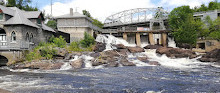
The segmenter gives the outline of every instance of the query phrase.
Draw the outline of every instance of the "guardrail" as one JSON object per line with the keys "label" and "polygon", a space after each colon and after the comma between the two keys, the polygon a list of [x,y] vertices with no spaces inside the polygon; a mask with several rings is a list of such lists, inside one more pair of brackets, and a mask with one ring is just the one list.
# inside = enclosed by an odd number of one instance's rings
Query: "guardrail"
{"label": "guardrail", "polygon": [[18,41],[16,42],[2,41],[0,41],[0,50],[9,50],[13,49],[18,50],[23,50],[31,48],[30,47],[30,42],[23,41],[19,41],[18,43]]}

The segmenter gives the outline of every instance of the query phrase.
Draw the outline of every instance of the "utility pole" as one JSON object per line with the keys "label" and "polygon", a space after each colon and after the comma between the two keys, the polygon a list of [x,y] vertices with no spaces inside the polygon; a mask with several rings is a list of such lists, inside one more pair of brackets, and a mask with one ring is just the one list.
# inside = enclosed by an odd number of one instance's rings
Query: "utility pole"
{"label": "utility pole", "polygon": [[51,1],[51,17],[53,17],[52,12],[52,4],[53,6],[52,0]]}

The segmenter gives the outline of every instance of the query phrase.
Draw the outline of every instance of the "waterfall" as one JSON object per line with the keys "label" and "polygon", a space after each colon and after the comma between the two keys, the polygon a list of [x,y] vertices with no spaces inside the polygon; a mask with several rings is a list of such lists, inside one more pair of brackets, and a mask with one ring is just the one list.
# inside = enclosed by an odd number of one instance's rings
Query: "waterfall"
{"label": "waterfall", "polygon": [[168,37],[168,47],[171,47],[176,48],[176,44],[174,40],[174,38]]}

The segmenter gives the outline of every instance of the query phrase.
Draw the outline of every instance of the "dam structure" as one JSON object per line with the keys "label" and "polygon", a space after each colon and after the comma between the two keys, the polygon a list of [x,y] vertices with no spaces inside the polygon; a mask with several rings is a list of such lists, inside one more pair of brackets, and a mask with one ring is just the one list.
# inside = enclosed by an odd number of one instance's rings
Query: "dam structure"
{"label": "dam structure", "polygon": [[122,11],[115,14],[111,15],[105,19],[104,23],[103,32],[102,30],[101,34],[110,34],[120,38],[120,37],[132,44],[136,44],[137,46],[141,46],[141,44],[159,45],[166,46],[168,45],[168,35],[169,31],[168,22],[168,18],[169,12],[165,11],[163,8],[159,7],[157,8],[139,8]]}

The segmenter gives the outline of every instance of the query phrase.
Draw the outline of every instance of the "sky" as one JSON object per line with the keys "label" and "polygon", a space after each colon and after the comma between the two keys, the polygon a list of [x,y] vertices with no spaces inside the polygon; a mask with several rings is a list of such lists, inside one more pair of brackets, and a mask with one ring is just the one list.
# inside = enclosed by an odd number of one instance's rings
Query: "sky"
{"label": "sky", "polygon": [[[165,10],[170,11],[174,8],[180,6],[184,5],[188,5],[192,8],[196,6],[200,6],[201,4],[205,4],[207,5],[210,1],[214,1],[212,0],[52,0],[53,6],[53,16],[58,16],[66,14],[68,14],[70,10],[68,9],[73,8],[75,13],[76,11],[82,13],[81,11],[85,9],[85,10],[89,11],[92,16],[93,17],[103,22],[104,22],[105,18],[113,14],[126,10],[137,8],[150,8],[163,7]],[[51,14],[51,0],[32,0],[32,6],[37,6],[41,11],[45,11],[46,14]]]}

